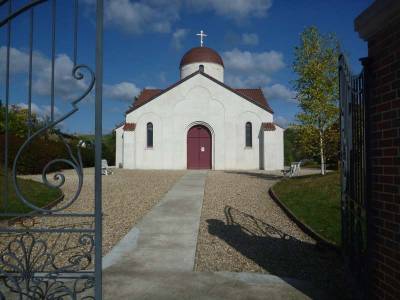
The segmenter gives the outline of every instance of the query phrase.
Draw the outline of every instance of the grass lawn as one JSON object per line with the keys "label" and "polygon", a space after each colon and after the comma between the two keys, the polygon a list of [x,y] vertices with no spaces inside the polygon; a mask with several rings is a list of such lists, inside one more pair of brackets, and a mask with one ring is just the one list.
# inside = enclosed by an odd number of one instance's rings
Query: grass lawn
{"label": "grass lawn", "polygon": [[[37,206],[42,207],[55,200],[61,196],[61,191],[58,189],[50,188],[41,183],[34,181],[30,180],[18,179],[19,184],[21,188],[22,192],[25,197],[30,199],[33,204]],[[16,195],[14,186],[12,182],[12,178],[9,178],[8,183],[8,189],[9,195],[7,212],[20,213],[28,213],[32,209],[25,205],[22,201],[18,199]],[[4,212],[4,208],[3,204],[4,200],[4,176],[0,174],[0,212]],[[0,219],[4,219],[4,217],[0,217]]]}
{"label": "grass lawn", "polygon": [[339,245],[341,240],[341,222],[340,199],[340,179],[338,171],[324,176],[316,175],[292,178],[283,180],[275,185],[273,189],[281,201],[301,220],[319,234],[329,240]]}

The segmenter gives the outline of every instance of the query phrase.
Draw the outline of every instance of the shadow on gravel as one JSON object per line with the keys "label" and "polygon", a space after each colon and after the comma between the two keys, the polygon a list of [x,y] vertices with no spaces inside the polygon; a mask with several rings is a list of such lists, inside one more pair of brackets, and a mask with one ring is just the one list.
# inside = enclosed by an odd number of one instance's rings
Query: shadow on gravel
{"label": "shadow on gravel", "polygon": [[252,177],[254,177],[267,180],[276,180],[281,178],[284,177],[280,175],[268,174],[260,172],[242,171],[226,171],[223,173],[231,174],[244,175]]}
{"label": "shadow on gravel", "polygon": [[316,287],[323,289],[334,299],[352,299],[349,292],[349,287],[344,284],[344,278],[343,265],[339,256],[335,253],[327,250],[323,251],[319,249],[313,244],[299,240],[274,227],[263,221],[229,206],[225,206],[226,223],[220,220],[212,219],[207,220],[209,233],[223,240],[229,245],[246,257],[254,261],[268,273],[278,276],[305,294],[312,298],[314,294],[310,289],[298,284],[292,280],[288,280],[288,278],[306,281],[311,283]]}

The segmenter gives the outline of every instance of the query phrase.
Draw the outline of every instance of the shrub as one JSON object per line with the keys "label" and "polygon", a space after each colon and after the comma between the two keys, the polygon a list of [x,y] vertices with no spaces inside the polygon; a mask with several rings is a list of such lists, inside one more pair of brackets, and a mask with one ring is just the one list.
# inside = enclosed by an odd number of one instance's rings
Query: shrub
{"label": "shrub", "polygon": [[[18,174],[36,174],[41,173],[47,164],[53,160],[58,159],[72,160],[65,145],[55,134],[49,137],[39,137],[33,140],[23,151],[17,162],[17,170]],[[13,166],[14,160],[19,150],[26,139],[13,135],[9,135],[8,142],[8,166],[11,170]],[[81,148],[83,167],[90,167],[94,166],[94,149]],[[67,142],[71,149],[72,153],[77,160],[77,149],[78,139],[72,139]],[[72,167],[65,163],[52,164],[52,168],[48,171],[55,171],[61,169],[68,169]],[[1,157],[4,157],[4,149],[3,145],[0,149],[0,153]],[[4,141],[4,135],[0,135],[0,140]]]}

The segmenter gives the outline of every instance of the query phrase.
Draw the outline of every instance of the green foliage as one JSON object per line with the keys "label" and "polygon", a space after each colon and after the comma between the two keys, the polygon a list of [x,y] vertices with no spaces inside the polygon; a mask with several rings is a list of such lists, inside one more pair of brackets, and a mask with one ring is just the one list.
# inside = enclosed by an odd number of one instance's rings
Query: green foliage
{"label": "green foliage", "polygon": [[[116,142],[116,138],[115,131],[113,131],[113,132],[109,134],[103,135],[102,140],[102,158],[107,160],[108,163],[111,167],[111,165],[115,165],[115,160]],[[79,139],[88,140],[92,141],[94,143],[95,138],[94,135],[82,135],[78,136]]]}
{"label": "green foliage", "polygon": [[[65,141],[69,146],[74,154],[77,155],[77,146],[79,142],[78,138],[64,134],[57,128],[52,128],[39,136],[35,137],[32,141],[24,150],[18,160],[17,169],[19,175],[24,174],[34,174],[41,173],[48,162],[55,159],[63,158],[70,159],[66,146],[59,136],[63,136]],[[12,168],[16,155],[23,143],[27,140],[28,134],[29,115],[27,109],[15,106],[11,106],[8,111],[8,169]],[[31,130],[31,134],[42,128],[50,121],[45,118],[39,118],[36,114],[32,113],[30,118]],[[83,165],[86,167],[90,167],[94,165],[94,149],[81,149]],[[6,111],[5,106],[0,105],[0,141],[5,141],[5,125]],[[66,164],[57,164],[51,171],[64,168],[71,168]],[[0,149],[0,156],[4,157],[5,148],[2,146]],[[2,160],[0,164],[5,164]]]}
{"label": "green foliage", "polygon": [[300,45],[295,48],[295,57],[293,68],[298,77],[294,82],[294,87],[297,92],[297,97],[301,111],[296,117],[299,123],[297,126],[298,132],[296,143],[305,154],[313,157],[319,155],[321,163],[321,173],[324,174],[326,159],[328,157],[332,158],[337,156],[337,148],[334,143],[339,141],[339,131],[337,126],[339,117],[338,98],[338,80],[337,61],[340,51],[339,42],[333,34],[322,35],[316,27],[309,27],[302,33]]}
{"label": "green foliage", "polygon": [[337,170],[339,166],[340,154],[340,130],[339,119],[338,122],[334,123],[327,131],[325,135],[326,137],[325,142],[326,160],[327,168]]}
{"label": "green foliage", "polygon": [[114,130],[112,133],[103,136],[103,140],[102,144],[103,150],[103,158],[106,159],[107,159],[109,165],[115,165],[116,142],[116,137],[115,132]]}
{"label": "green foliage", "polygon": [[338,172],[329,173],[325,176],[315,175],[309,176],[297,177],[279,182],[273,188],[280,200],[303,222],[312,228],[323,237],[337,244],[341,244],[341,221],[340,198],[340,177]]}
{"label": "green foliage", "polygon": [[[77,156],[77,146],[80,140],[90,141],[94,141],[94,135],[71,136],[63,133],[57,128],[53,128],[33,139],[29,145],[24,151],[18,160],[17,170],[19,175],[26,174],[34,174],[41,173],[46,164],[55,159],[65,158],[70,159],[66,146],[61,138],[61,136],[71,149],[72,153]],[[28,110],[20,107],[10,106],[8,113],[8,169],[12,168],[17,152],[28,137]],[[109,165],[115,165],[115,133],[103,136],[102,147],[103,145],[103,158],[107,159]],[[94,167],[94,147],[88,148],[81,148],[83,167]],[[30,118],[32,123],[31,132],[35,132],[47,124],[50,120],[39,118],[33,113]],[[0,105],[0,140],[3,144],[5,132],[5,107]],[[59,163],[53,167],[52,171],[59,169],[71,168],[68,164]],[[4,158],[4,147],[0,147],[0,156]]]}
{"label": "green foliage", "polygon": [[[57,136],[57,135],[53,134],[48,136],[40,136],[32,140],[32,142],[25,148],[17,162],[17,170],[19,175],[26,174],[37,174],[42,172],[47,163],[55,159],[63,158],[70,159],[67,149],[63,141]],[[12,168],[17,152],[25,141],[27,138],[21,138],[15,135],[9,135],[8,160],[8,164],[9,168]],[[90,167],[94,166],[94,150],[90,148],[81,148],[82,159],[84,167]],[[75,138],[66,140],[66,141],[74,155],[77,156],[77,147],[79,140]],[[70,165],[60,163],[55,165],[51,171],[70,168]],[[0,153],[1,157],[4,157],[4,147],[0,147]],[[4,141],[4,135],[0,135],[0,140]]]}
{"label": "green foliage", "polygon": [[297,162],[305,158],[307,157],[303,154],[303,153],[299,147],[296,147],[296,142],[298,133],[296,128],[294,127],[288,127],[284,132],[284,155],[285,165],[289,165],[293,162]]}
{"label": "green foliage", "polygon": [[[28,122],[29,120],[28,109],[21,108],[14,106],[10,106],[8,113],[8,130],[9,134],[14,135],[20,137],[25,137],[28,133]],[[32,131],[34,131],[43,126],[43,120],[40,120],[35,113],[32,113],[30,119]],[[0,100],[0,134],[5,134],[5,123],[6,113],[5,106],[2,106]]]}

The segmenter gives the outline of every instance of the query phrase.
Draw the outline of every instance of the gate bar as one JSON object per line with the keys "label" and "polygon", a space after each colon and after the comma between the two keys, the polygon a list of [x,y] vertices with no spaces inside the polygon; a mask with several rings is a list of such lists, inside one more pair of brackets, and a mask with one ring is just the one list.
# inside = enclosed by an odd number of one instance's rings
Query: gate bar
{"label": "gate bar", "polygon": [[102,300],[102,196],[101,192],[102,188],[101,168],[102,150],[102,99],[103,77],[102,71],[103,67],[103,4],[103,0],[97,0],[96,11],[96,65],[95,108],[95,238],[95,299],[98,300]]}

